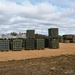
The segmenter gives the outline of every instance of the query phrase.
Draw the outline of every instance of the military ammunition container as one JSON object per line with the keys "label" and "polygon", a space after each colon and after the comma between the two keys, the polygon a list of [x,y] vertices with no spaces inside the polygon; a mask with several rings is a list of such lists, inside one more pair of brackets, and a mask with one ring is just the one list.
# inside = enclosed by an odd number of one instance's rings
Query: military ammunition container
{"label": "military ammunition container", "polygon": [[35,30],[27,30],[26,33],[26,38],[35,38]]}
{"label": "military ammunition container", "polygon": [[55,49],[59,48],[59,39],[49,39],[49,48]]}
{"label": "military ammunition container", "polygon": [[0,39],[0,51],[8,51],[9,49],[9,40],[4,39]]}
{"label": "military ammunition container", "polygon": [[25,49],[30,50],[34,50],[35,48],[35,39],[29,38],[27,38],[25,44]]}
{"label": "military ammunition container", "polygon": [[43,39],[36,39],[35,42],[36,49],[44,49],[45,47],[45,40]]}
{"label": "military ammunition container", "polygon": [[51,38],[58,38],[58,28],[52,28],[48,29],[48,36]]}
{"label": "military ammunition container", "polygon": [[11,42],[11,49],[15,51],[22,50],[22,44],[23,40],[21,39],[13,39]]}

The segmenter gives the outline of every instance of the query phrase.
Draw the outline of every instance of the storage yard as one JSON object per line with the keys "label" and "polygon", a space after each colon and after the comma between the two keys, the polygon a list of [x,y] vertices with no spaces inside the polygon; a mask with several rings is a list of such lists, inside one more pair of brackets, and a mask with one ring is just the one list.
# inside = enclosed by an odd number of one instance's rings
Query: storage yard
{"label": "storage yard", "polygon": [[[45,57],[58,55],[67,54],[74,54],[75,52],[75,43],[73,42],[74,38],[73,37],[75,36],[71,35],[63,35],[63,40],[60,44],[59,42],[59,38],[58,36],[59,32],[58,28],[52,28],[48,29],[48,37],[46,38],[35,38],[35,30],[27,30],[26,33],[26,38],[9,38],[11,39],[7,38],[9,39],[3,38],[5,39],[0,39],[0,61],[16,60],[20,60],[25,59],[34,58]],[[72,42],[71,43],[69,42],[65,42],[65,43],[63,42],[67,40]]]}
{"label": "storage yard", "polygon": [[35,38],[35,30],[28,30],[27,29],[26,38],[21,38],[21,35],[20,38],[12,38],[8,39],[4,38],[0,39],[0,74],[3,75],[17,75],[15,74],[22,75],[75,75],[75,66],[74,68],[75,64],[75,39],[73,35],[62,35],[64,36],[60,37],[60,41],[59,42],[58,32],[58,28],[50,28],[52,29],[48,29],[48,37],[46,38]]}
{"label": "storage yard", "polygon": [[[48,40],[48,44],[46,42],[45,44],[45,38],[39,39],[41,38],[36,39],[38,38],[35,38],[35,30],[27,30],[26,33],[26,38],[7,38],[9,39],[5,38],[1,38],[0,41],[0,51],[3,51],[14,50],[12,51],[16,50],[14,51],[21,50],[24,48],[26,50],[31,50],[40,49],[38,50],[43,49],[45,49],[46,48],[46,43],[48,45],[47,47],[50,48],[55,49],[59,48],[59,44],[58,35],[58,28],[51,28],[49,29],[48,30],[48,34],[49,32],[48,38],[49,36]],[[54,35],[55,34],[57,35]]]}

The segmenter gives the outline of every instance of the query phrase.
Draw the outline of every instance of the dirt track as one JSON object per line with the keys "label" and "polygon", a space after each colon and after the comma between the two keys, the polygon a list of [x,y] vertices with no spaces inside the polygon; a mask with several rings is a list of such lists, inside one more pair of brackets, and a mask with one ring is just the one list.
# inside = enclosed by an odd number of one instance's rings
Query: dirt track
{"label": "dirt track", "polygon": [[0,61],[4,61],[13,60],[19,60],[33,58],[45,57],[52,56],[57,56],[55,55],[59,56],[57,55],[68,54],[75,54],[75,43],[60,43],[60,48],[58,49],[47,49],[47,48],[43,50],[32,50],[26,51],[28,50],[16,51],[12,51],[4,52],[0,52]]}

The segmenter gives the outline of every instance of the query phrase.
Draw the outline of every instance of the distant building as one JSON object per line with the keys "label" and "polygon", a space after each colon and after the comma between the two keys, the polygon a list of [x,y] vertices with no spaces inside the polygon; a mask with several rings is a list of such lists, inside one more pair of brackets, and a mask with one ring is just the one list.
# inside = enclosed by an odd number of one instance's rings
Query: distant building
{"label": "distant building", "polygon": [[16,38],[24,38],[22,39],[26,38],[26,33],[19,33]]}
{"label": "distant building", "polygon": [[1,39],[7,39],[16,38],[18,36],[13,36],[9,34],[4,35],[3,33],[1,37],[3,38]]}
{"label": "distant building", "polygon": [[13,38],[11,39],[20,38],[26,38],[26,33],[20,33],[16,35],[5,34],[7,35],[3,34],[1,35],[0,38],[5,39],[9,39]]}

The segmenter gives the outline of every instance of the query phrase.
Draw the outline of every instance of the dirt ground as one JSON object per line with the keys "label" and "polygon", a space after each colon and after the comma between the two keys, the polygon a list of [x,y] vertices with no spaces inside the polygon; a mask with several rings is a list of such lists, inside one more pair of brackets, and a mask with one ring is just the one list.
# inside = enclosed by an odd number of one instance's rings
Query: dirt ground
{"label": "dirt ground", "polygon": [[53,56],[47,57],[35,58],[23,60],[18,60],[14,61],[16,60],[8,61],[1,61],[0,64],[0,75],[75,75],[75,55],[74,55],[70,54],[72,55],[67,55]]}
{"label": "dirt ground", "polygon": [[53,56],[57,56],[65,54],[75,54],[75,43],[60,43],[60,48],[58,49],[49,49],[47,48],[43,50],[29,50],[15,51],[1,52],[0,53],[0,61],[4,61],[13,60],[21,60],[33,58],[46,57]]}

